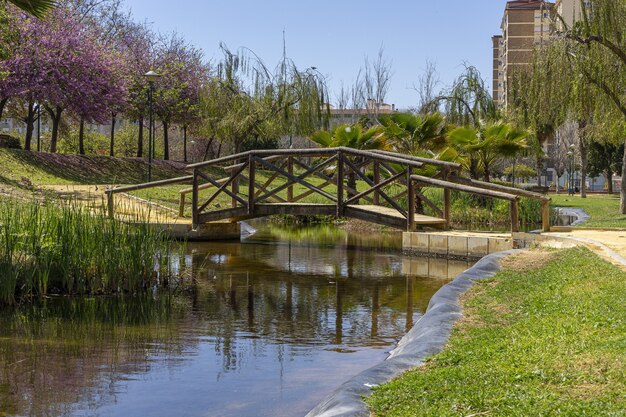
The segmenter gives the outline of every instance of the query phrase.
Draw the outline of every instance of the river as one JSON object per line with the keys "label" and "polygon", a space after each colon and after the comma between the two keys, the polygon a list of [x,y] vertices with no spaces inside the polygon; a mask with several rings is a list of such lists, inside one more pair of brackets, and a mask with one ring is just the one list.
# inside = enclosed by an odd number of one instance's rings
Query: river
{"label": "river", "polygon": [[271,227],[243,242],[188,244],[180,255],[168,262],[186,272],[187,285],[184,291],[156,291],[139,296],[78,298],[56,297],[0,314],[0,416],[149,416],[290,417],[303,415],[348,378],[381,361],[425,310],[433,293],[467,267],[467,263],[405,257],[400,253],[401,234],[348,233],[329,226],[306,228]]}

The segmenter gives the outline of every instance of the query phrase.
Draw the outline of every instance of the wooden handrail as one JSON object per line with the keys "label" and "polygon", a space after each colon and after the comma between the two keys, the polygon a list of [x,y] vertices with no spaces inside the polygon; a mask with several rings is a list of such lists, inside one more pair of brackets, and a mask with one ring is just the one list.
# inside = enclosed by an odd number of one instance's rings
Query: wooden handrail
{"label": "wooden handrail", "polygon": [[145,183],[114,188],[105,191],[105,193],[110,194],[124,193],[134,191],[150,188],[161,186],[187,182],[193,180],[193,176],[191,175],[189,176],[180,177],[146,183]]}
{"label": "wooden handrail", "polygon": [[[411,200],[413,195],[414,183],[421,183],[442,188],[446,190],[460,191],[492,198],[504,199],[510,201],[511,229],[511,233],[519,232],[519,202],[520,196],[511,193],[507,193],[478,187],[450,182],[417,175],[410,175],[409,200],[409,218],[415,215],[412,207]],[[450,207],[444,207],[444,211],[448,217],[450,212]],[[445,197],[445,204],[450,205],[450,199]],[[447,216],[446,220],[449,222],[450,220]],[[408,230],[412,230],[410,224]]]}
{"label": "wooden handrail", "polygon": [[523,197],[545,201],[551,201],[550,197],[539,193],[529,191],[507,186],[472,179],[456,176],[448,176],[448,181],[464,184],[475,186],[495,191],[499,191]]}
{"label": "wooden handrail", "polygon": [[493,198],[504,199],[510,201],[515,201],[519,200],[519,196],[513,194],[496,191],[450,182],[417,175],[412,175],[411,178],[412,181],[431,185],[437,187],[480,195]]}

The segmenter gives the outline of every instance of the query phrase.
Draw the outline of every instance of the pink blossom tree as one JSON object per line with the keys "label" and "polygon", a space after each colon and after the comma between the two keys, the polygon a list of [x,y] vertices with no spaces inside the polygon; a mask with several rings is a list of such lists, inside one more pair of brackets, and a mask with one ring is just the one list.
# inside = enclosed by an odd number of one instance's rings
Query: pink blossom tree
{"label": "pink blossom tree", "polygon": [[103,122],[108,116],[110,109],[123,103],[127,95],[127,83],[124,76],[123,61],[117,53],[107,49],[97,41],[97,37],[94,31],[77,21],[75,16],[66,8],[56,8],[51,11],[43,21],[23,14],[18,17],[19,39],[19,46],[10,58],[2,63],[2,68],[8,72],[7,81],[18,87],[17,95],[40,101],[49,115],[52,123],[50,151],[56,152],[60,124],[62,115],[67,112],[72,113],[89,122]]}

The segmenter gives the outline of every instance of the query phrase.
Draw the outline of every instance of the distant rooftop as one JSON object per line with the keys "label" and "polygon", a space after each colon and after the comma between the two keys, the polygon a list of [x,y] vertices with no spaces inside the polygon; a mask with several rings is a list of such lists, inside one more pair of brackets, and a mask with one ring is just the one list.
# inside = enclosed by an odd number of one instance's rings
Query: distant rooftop
{"label": "distant rooftop", "polygon": [[506,6],[506,10],[534,10],[539,9],[546,6],[554,6],[554,3],[549,2],[542,0],[515,0],[513,1],[509,1]]}

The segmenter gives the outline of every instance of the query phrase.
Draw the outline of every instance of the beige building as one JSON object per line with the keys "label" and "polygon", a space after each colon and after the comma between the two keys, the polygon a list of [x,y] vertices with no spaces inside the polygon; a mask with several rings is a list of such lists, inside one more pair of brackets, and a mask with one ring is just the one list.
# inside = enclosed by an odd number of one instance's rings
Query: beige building
{"label": "beige building", "polygon": [[563,21],[570,29],[576,21],[580,18],[581,14],[581,0],[556,0],[556,9],[557,13],[561,16],[562,20],[561,22],[560,18],[557,23],[559,30],[564,30]]}
{"label": "beige building", "polygon": [[552,32],[555,4],[541,0],[518,0],[507,2],[504,13],[501,26],[502,34],[493,37],[494,58],[493,63],[493,97],[498,107],[506,106],[507,98],[507,87],[511,74],[518,68],[522,68],[530,63],[532,56],[533,50],[547,40]]}

